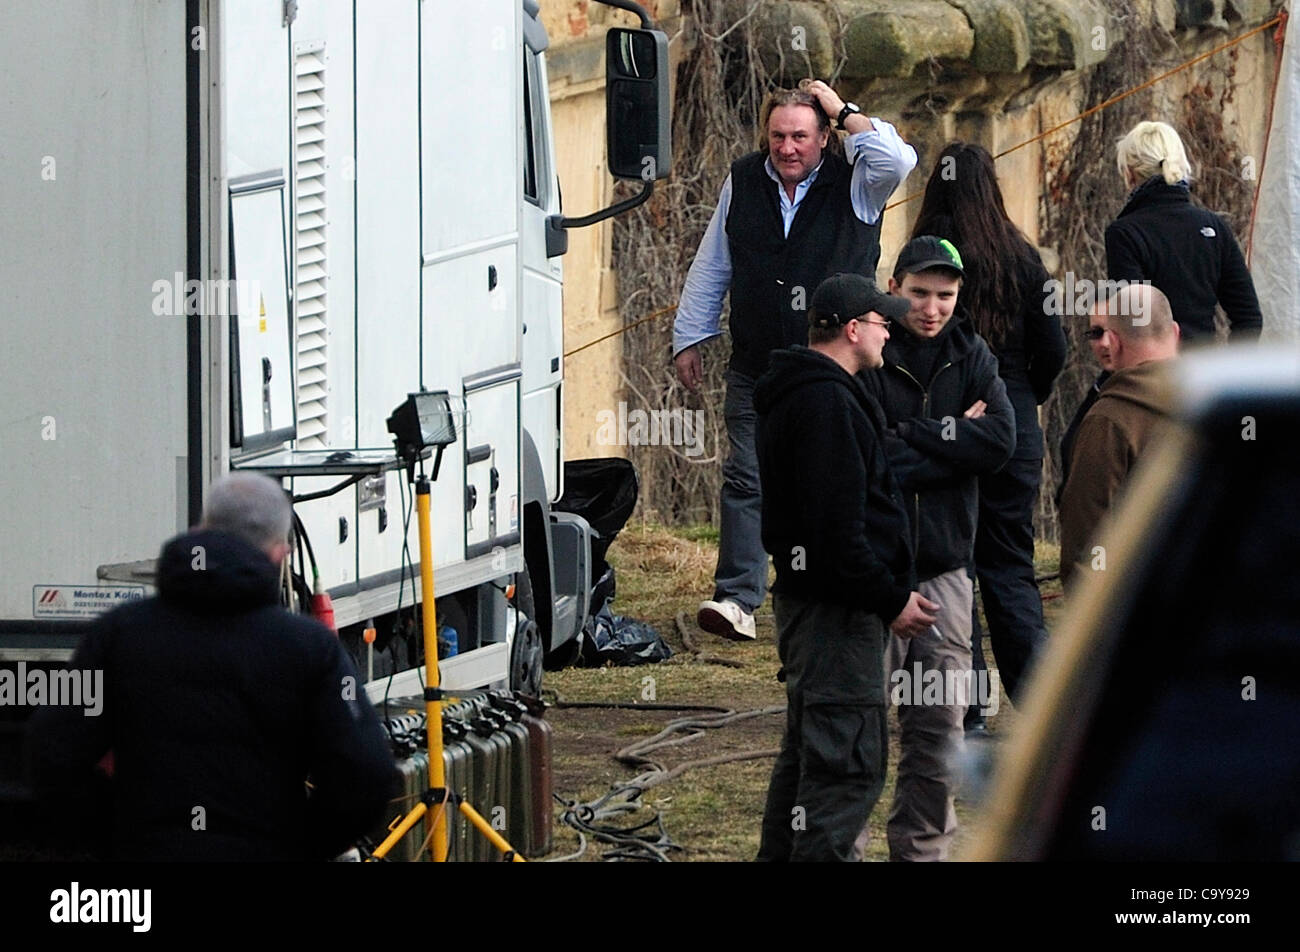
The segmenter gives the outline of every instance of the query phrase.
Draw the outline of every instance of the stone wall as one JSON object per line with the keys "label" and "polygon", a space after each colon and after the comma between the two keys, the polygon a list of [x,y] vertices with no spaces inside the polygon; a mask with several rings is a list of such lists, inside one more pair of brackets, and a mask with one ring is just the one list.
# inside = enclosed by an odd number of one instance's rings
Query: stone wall
{"label": "stone wall", "polygon": [[[918,151],[919,166],[894,197],[920,196],[937,152],[954,137],[979,142],[997,154],[1079,114],[1081,77],[1105,60],[1133,24],[1113,15],[1121,9],[1168,32],[1174,45],[1151,53],[1151,69],[1127,83],[1133,86],[1273,17],[1282,0],[853,0],[730,0],[737,20],[749,15],[767,66],[791,84],[804,76],[832,77],[840,94],[895,124]],[[581,214],[608,203],[612,184],[604,169],[603,33],[611,23],[634,23],[630,15],[584,0],[542,0],[543,18],[553,42],[548,58],[559,167],[567,214]],[[1152,118],[1177,117],[1192,87],[1207,85],[1222,106],[1223,129],[1245,164],[1262,162],[1274,58],[1270,30],[1158,84]],[[619,328],[617,284],[610,268],[611,222],[571,233],[565,268],[566,351]],[[595,446],[595,414],[621,399],[621,341],[613,337],[566,360],[566,436],[568,457],[619,454],[620,448]],[[1048,176],[1079,128],[1076,124],[999,160],[998,167],[1009,213],[1030,239],[1037,242]],[[691,27],[690,0],[645,3],[673,39],[673,62],[698,39]],[[893,261],[920,206],[912,200],[887,212],[882,237],[882,272]],[[1112,191],[1078,214],[1114,216],[1125,193],[1117,173]],[[1050,269],[1058,259],[1054,248],[1042,249]]]}

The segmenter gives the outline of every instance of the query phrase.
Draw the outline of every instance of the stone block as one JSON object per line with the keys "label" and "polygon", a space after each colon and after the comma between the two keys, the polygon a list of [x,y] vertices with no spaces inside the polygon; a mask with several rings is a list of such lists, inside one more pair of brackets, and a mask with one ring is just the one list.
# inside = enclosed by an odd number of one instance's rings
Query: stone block
{"label": "stone block", "polygon": [[1029,39],[1028,30],[1020,4],[1014,0],[946,0],[964,13],[974,31],[974,44],[970,62],[977,71],[989,73],[1015,73],[1024,69],[1029,61]]}
{"label": "stone block", "polygon": [[1026,0],[1023,6],[1030,37],[1030,60],[1037,65],[1065,69],[1080,69],[1103,61],[1122,36],[1117,23],[1105,6],[1097,0]]}
{"label": "stone block", "polygon": [[975,43],[975,32],[964,14],[944,0],[841,0],[836,6],[843,20],[845,49],[848,58],[842,75],[852,78],[909,77],[919,64],[931,60],[967,61],[970,57]]}
{"label": "stone block", "polygon": [[[825,4],[792,0],[779,0],[779,2],[764,3],[752,15],[749,24],[754,34],[758,55],[767,71],[786,85],[793,85],[800,79],[807,77],[827,79],[834,70],[837,54],[831,28],[825,16]],[[731,0],[727,7],[731,22],[736,22],[749,11],[753,0]]]}

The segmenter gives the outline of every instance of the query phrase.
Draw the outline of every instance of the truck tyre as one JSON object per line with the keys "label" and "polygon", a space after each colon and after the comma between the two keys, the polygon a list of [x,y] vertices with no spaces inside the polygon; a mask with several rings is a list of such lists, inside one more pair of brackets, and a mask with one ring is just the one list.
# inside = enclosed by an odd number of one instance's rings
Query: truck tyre
{"label": "truck tyre", "polygon": [[510,689],[535,697],[540,696],[543,671],[544,647],[540,630],[536,622],[536,612],[533,591],[528,569],[517,573],[514,606],[518,614],[510,652],[509,683]]}

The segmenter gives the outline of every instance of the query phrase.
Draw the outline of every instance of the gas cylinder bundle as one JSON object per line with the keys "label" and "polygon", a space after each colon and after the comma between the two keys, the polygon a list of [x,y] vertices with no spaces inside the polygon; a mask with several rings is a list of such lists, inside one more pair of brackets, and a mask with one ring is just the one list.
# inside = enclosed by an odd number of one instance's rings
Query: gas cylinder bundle
{"label": "gas cylinder bundle", "polygon": [[[472,696],[442,705],[444,771],[448,788],[471,805],[522,854],[530,858],[547,854],[552,849],[552,727],[543,719],[544,705],[535,699],[509,692],[472,692]],[[410,811],[428,787],[428,760],[425,748],[425,714],[422,710],[402,705],[402,713],[385,719],[402,775],[402,790],[390,813],[395,817]],[[493,861],[502,858],[488,840],[474,831],[457,810],[448,809],[448,861]],[[420,837],[411,832],[394,847],[387,858],[396,862],[428,858],[427,850],[420,854]],[[384,838],[377,832],[375,843]]]}

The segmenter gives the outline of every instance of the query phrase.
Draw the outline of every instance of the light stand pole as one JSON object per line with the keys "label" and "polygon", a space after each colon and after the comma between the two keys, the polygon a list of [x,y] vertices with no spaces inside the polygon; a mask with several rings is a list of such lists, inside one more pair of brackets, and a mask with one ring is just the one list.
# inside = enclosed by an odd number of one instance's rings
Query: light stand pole
{"label": "light stand pole", "polygon": [[[525,861],[470,804],[446,787],[442,730],[442,694],[439,678],[431,516],[431,480],[424,475],[423,456],[426,447],[436,447],[431,479],[436,480],[444,447],[455,440],[455,428],[447,392],[415,393],[388,419],[388,430],[395,435],[398,456],[407,461],[407,479],[414,484],[419,542],[423,639],[425,660],[426,731],[429,787],[412,810],[392,829],[388,837],[373,851],[373,857],[381,860],[420,819],[425,817],[432,861],[445,863],[448,853],[446,807],[452,805],[502,853],[516,863]],[[438,811],[429,817],[429,810],[436,804]]]}
{"label": "light stand pole", "polygon": [[429,785],[432,791],[443,793],[442,808],[431,818],[426,820],[426,828],[431,835],[431,857],[434,862],[445,862],[447,855],[447,828],[445,806],[448,802],[444,771],[440,681],[438,665],[437,632],[431,531],[430,482],[424,477],[422,463],[421,472],[415,484],[420,560],[422,615],[426,676],[426,730]]}

